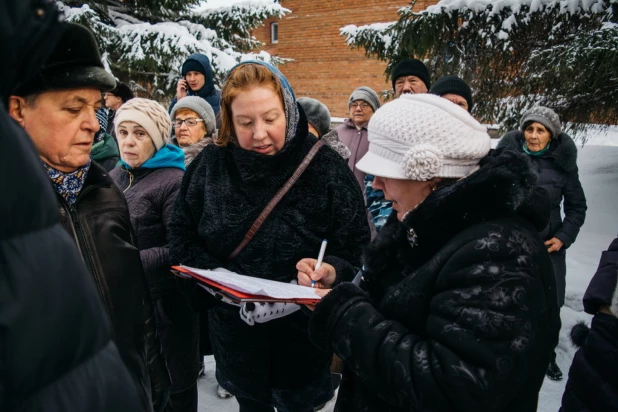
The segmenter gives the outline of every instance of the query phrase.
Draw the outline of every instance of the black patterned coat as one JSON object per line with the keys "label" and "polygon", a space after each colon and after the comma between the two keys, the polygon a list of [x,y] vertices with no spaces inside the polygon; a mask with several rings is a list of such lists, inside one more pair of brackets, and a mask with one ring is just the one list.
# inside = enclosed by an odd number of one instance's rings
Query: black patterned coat
{"label": "black patterned coat", "polygon": [[[172,262],[205,269],[223,267],[241,274],[287,282],[297,278],[296,263],[303,258],[317,256],[323,239],[328,239],[327,255],[324,260],[338,268],[341,279],[352,278],[354,273],[350,266],[360,266],[361,250],[370,240],[362,194],[353,174],[339,154],[326,145],[319,150],[312,162],[266,220],[254,237],[236,259],[228,262],[228,257],[240,242],[265,206],[293,173],[317,140],[308,133],[306,120],[302,113],[296,133],[275,156],[266,156],[231,145],[225,148],[209,144],[190,165],[184,177],[170,225],[170,255]],[[240,319],[238,307],[216,302],[206,292],[197,297],[209,309],[209,330],[216,360],[218,382],[236,396],[245,397],[276,406],[280,410],[304,410],[327,401],[332,395],[329,366],[333,354],[318,349],[310,343],[307,333],[308,317],[300,311],[282,318],[250,326]]]}
{"label": "black patterned coat", "polygon": [[481,169],[465,179],[434,192],[401,222],[393,215],[365,253],[362,289],[350,283],[340,284],[318,304],[310,322],[310,337],[317,346],[325,350],[334,350],[345,362],[348,372],[344,375],[336,410],[360,412],[441,411],[536,411],[538,395],[558,328],[558,314],[551,263],[538,231],[547,221],[546,193],[534,190],[535,178],[526,159],[512,151],[484,158]]}

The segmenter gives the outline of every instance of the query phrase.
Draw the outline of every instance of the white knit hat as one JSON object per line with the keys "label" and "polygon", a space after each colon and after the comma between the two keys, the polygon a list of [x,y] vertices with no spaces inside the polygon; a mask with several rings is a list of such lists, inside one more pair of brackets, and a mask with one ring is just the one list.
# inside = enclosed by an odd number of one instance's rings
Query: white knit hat
{"label": "white knit hat", "polygon": [[127,121],[135,122],[145,129],[153,142],[157,152],[166,144],[171,132],[171,122],[170,117],[166,109],[160,104],[153,100],[142,98],[133,98],[125,103],[117,110],[114,120],[114,129],[118,137],[118,127],[122,122]]}
{"label": "white knit hat", "polygon": [[479,160],[490,151],[490,139],[485,127],[472,118],[466,110],[439,96],[428,94],[404,94],[399,98],[382,106],[372,117],[368,126],[368,139],[370,143],[368,151],[356,165],[357,169],[374,176],[421,181],[426,181],[436,177],[455,178],[464,177],[478,169]]}

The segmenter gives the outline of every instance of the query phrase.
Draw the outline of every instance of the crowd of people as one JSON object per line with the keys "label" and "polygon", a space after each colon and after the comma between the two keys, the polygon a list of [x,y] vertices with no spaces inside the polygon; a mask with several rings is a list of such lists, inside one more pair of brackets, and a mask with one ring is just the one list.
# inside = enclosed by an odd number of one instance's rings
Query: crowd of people
{"label": "crowd of people", "polygon": [[[245,61],[232,68],[218,90],[207,55],[193,54],[183,63],[175,97],[168,108],[153,100],[139,97],[105,70],[93,34],[80,24],[60,22],[53,4],[29,0],[22,7],[0,6],[13,25],[0,26],[0,40],[16,50],[2,71],[0,124],[3,142],[2,167],[7,174],[22,170],[3,192],[1,236],[3,266],[0,293],[0,370],[0,410],[198,411],[197,383],[205,355],[214,355],[219,396],[237,402],[241,412],[303,412],[320,410],[337,392],[336,411],[535,411],[543,378],[563,379],[555,355],[566,282],[566,249],[575,242],[586,216],[586,199],[578,175],[576,146],[553,109],[536,105],[522,114],[519,130],[508,132],[493,151],[486,128],[473,117],[473,92],[458,76],[446,76],[433,83],[424,62],[410,58],[396,64],[392,73],[393,100],[386,103],[367,85],[354,89],[347,102],[350,117],[333,129],[328,107],[312,97],[297,98],[288,80],[277,68],[260,61]],[[576,325],[572,337],[579,346],[562,401],[563,411],[615,410],[617,399],[618,238],[605,253],[584,298],[585,311],[594,315],[592,326]],[[232,303],[221,299],[191,279],[175,277],[170,267],[177,264],[203,269],[224,269],[242,275],[315,287],[317,305]],[[323,261],[315,260],[324,238],[329,242]]]}

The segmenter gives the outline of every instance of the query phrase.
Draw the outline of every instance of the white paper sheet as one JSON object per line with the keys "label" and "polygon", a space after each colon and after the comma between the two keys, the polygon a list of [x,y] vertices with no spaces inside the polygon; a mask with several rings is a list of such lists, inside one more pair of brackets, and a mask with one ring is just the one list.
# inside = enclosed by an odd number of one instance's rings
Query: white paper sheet
{"label": "white paper sheet", "polygon": [[219,284],[244,293],[248,294],[265,296],[280,299],[321,299],[321,297],[315,293],[315,289],[310,287],[264,279],[240,275],[223,268],[218,268],[210,270],[199,269],[186,266],[181,266],[197,275],[213,281]]}

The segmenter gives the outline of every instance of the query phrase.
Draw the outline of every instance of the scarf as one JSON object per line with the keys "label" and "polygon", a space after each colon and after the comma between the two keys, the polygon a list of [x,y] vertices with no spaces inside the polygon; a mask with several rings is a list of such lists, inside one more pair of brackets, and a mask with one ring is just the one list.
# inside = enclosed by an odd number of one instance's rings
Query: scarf
{"label": "scarf", "polygon": [[77,198],[83,187],[91,164],[91,159],[89,159],[87,164],[70,173],[61,172],[43,162],[43,164],[51,181],[55,191],[63,197],[69,206],[73,207],[77,200]]}
{"label": "scarf", "polygon": [[[167,144],[159,150],[152,157],[142,164],[139,168],[146,168],[151,169],[166,168],[170,167],[179,169],[184,171],[186,170],[184,162],[185,160],[184,152],[178,147],[171,144]],[[132,170],[133,168],[121,159],[121,163],[126,170]]]}
{"label": "scarf", "polygon": [[549,141],[545,148],[539,151],[535,152],[530,151],[527,146],[525,141],[524,140],[523,147],[523,151],[527,154],[531,156],[537,157],[542,155],[546,153],[549,149],[550,147],[551,141]]}

